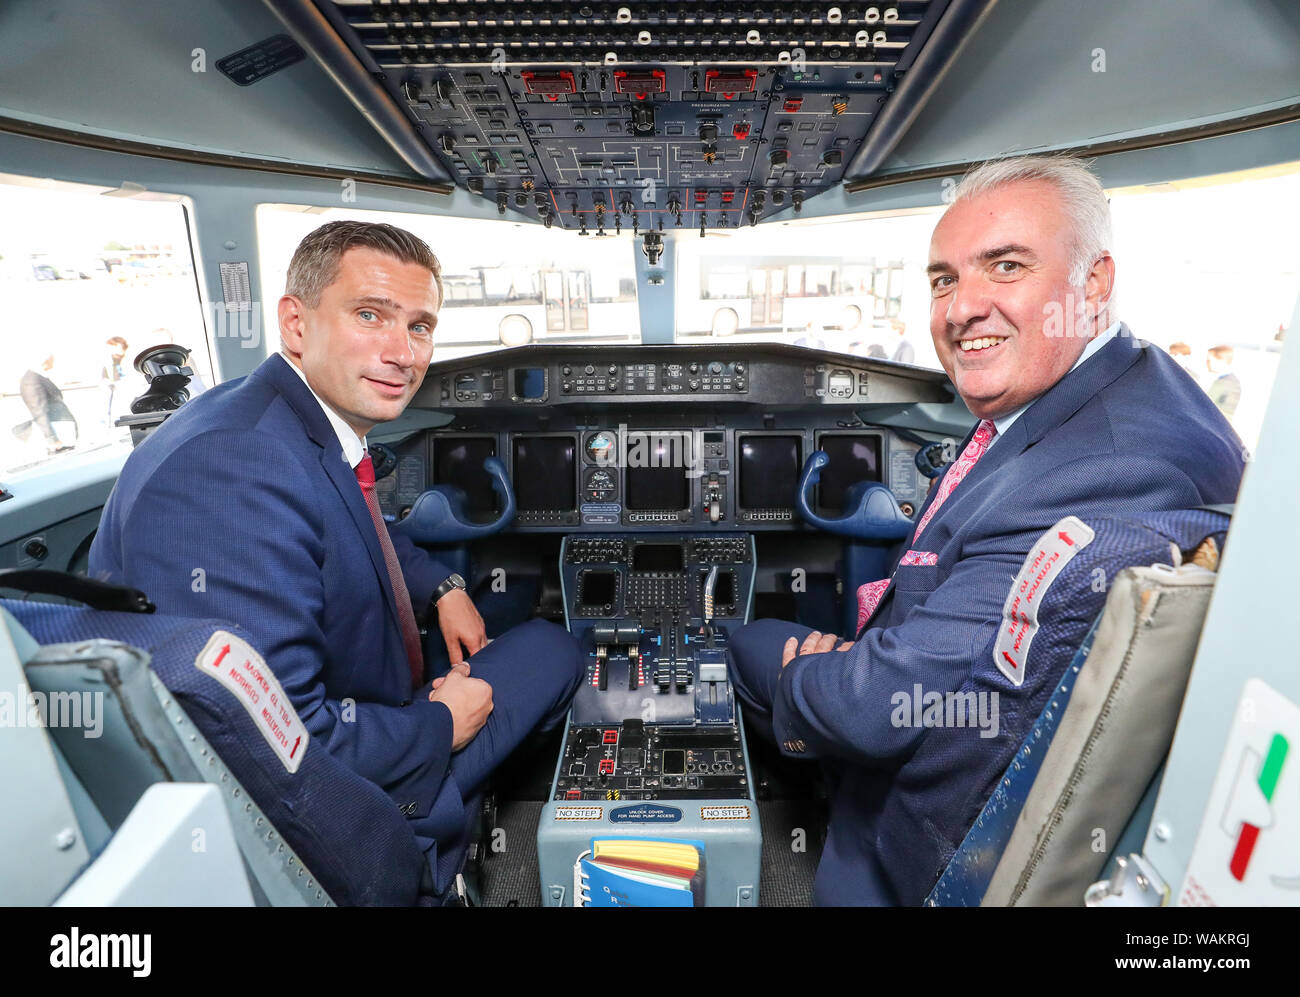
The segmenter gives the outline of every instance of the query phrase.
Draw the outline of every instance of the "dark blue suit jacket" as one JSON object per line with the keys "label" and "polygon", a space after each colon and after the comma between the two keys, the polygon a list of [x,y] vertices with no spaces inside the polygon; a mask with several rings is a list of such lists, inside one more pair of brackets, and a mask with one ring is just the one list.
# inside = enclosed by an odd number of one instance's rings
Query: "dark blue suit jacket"
{"label": "dark blue suit jacket", "polygon": [[[248,376],[210,389],[180,409],[131,454],[111,494],[90,553],[91,575],[144,590],[164,614],[231,620],[249,630],[312,735],[310,750],[327,750],[354,771],[387,790],[419,828],[437,796],[451,757],[452,721],[449,709],[420,695],[414,700],[393,592],[370,514],[336,435],[315,397],[282,356],[275,354]],[[391,535],[414,606],[422,607],[450,571],[398,533]]]}
{"label": "dark blue suit jacket", "polygon": [[1244,465],[1242,446],[1227,422],[1192,379],[1168,355],[1137,340],[1123,326],[1117,336],[1035,401],[997,440],[931,519],[918,542],[904,545],[937,555],[937,563],[900,566],[874,615],[851,650],[798,657],[781,672],[773,708],[773,733],[788,755],[826,759],[833,783],[831,828],[816,883],[815,900],[824,904],[915,904],[921,902],[962,832],[951,815],[975,815],[1018,746],[1005,731],[994,743],[977,741],[927,751],[928,728],[893,726],[891,704],[894,694],[969,689],[998,690],[1003,714],[1025,707],[1028,688],[1016,688],[993,667],[991,650],[1009,588],[1026,555],[1042,533],[1065,516],[1112,517],[1235,501]]}

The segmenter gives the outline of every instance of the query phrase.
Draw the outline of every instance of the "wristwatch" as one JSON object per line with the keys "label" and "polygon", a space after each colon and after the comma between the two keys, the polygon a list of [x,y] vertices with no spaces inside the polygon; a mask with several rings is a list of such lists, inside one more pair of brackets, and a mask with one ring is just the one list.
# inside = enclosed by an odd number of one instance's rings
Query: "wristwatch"
{"label": "wristwatch", "polygon": [[467,587],[465,580],[457,573],[451,573],[434,591],[430,601],[430,605],[435,606],[442,597],[454,589],[465,591]]}

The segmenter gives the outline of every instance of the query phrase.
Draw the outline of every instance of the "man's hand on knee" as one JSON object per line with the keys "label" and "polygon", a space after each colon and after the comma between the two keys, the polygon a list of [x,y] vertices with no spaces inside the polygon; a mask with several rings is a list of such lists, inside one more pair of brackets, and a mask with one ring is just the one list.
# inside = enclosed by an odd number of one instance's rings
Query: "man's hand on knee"
{"label": "man's hand on knee", "polygon": [[483,621],[472,601],[464,591],[456,589],[445,594],[436,603],[439,626],[448,649],[449,659],[453,665],[461,664],[465,656],[471,656],[483,648],[488,642]]}
{"label": "man's hand on knee", "polygon": [[457,751],[465,747],[485,724],[493,709],[492,687],[484,680],[470,677],[468,666],[461,664],[435,681],[429,695],[429,700],[444,703],[451,713],[453,720],[453,739],[452,750]]}
{"label": "man's hand on knee", "polygon": [[844,641],[835,646],[841,639],[833,634],[822,634],[817,631],[812,631],[804,640],[800,647],[797,637],[791,637],[785,642],[782,655],[782,668],[786,667],[796,656],[818,653],[825,653],[832,650],[845,651],[853,646],[854,641]]}

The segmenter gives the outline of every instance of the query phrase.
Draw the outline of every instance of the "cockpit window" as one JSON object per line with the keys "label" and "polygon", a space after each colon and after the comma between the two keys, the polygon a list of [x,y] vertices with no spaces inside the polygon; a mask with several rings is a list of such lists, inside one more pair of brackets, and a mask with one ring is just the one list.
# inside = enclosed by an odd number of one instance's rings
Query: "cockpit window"
{"label": "cockpit window", "polygon": [[276,302],[283,291],[287,269],[295,247],[307,233],[330,220],[351,219],[388,222],[413,232],[427,242],[442,264],[445,301],[438,315],[433,361],[453,359],[531,343],[614,345],[641,342],[633,248],[630,238],[584,236],[512,222],[399,213],[329,209],[308,211],[299,206],[261,205],[257,214],[266,328],[277,329]]}
{"label": "cockpit window", "polygon": [[129,191],[0,174],[0,291],[6,304],[0,332],[0,468],[7,475],[130,440],[130,429],[114,425],[145,390],[145,378],[132,367],[135,357],[150,347],[173,343],[190,349],[189,363],[197,376],[189,385],[191,395],[213,382],[207,332],[194,274],[185,210],[180,200],[138,199]]}
{"label": "cockpit window", "polygon": [[1111,190],[1111,205],[1117,267],[1116,288],[1118,316],[1138,336],[1166,349],[1201,386],[1225,415],[1249,451],[1257,442],[1285,340],[1300,290],[1300,258],[1295,251],[1295,232],[1300,230],[1300,161],[1266,168]]}
{"label": "cockpit window", "polygon": [[677,244],[676,342],[701,344],[720,341],[787,343],[938,368],[928,331],[929,296],[924,271],[930,233],[942,210],[941,206],[903,213],[851,219],[812,219],[769,224],[710,234],[704,239],[680,237]]}

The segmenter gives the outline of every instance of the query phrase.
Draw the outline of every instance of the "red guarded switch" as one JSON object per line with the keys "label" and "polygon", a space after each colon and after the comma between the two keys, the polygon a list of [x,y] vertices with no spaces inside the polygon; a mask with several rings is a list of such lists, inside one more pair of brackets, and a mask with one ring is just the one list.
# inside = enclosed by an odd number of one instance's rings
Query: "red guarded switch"
{"label": "red guarded switch", "polygon": [[647,94],[666,92],[666,75],[664,70],[652,70],[639,72],[625,71],[614,71],[615,92],[619,93],[636,95],[637,99],[645,99]]}
{"label": "red guarded switch", "polygon": [[577,89],[573,73],[569,71],[541,72],[526,71],[520,74],[526,91],[531,94],[544,95],[553,99],[559,94],[575,94]]}
{"label": "red guarded switch", "polygon": [[754,92],[756,86],[757,70],[751,69],[743,69],[737,72],[733,71],[707,70],[705,91],[711,93],[721,93],[725,99],[734,99],[736,93],[743,92],[747,93]]}

